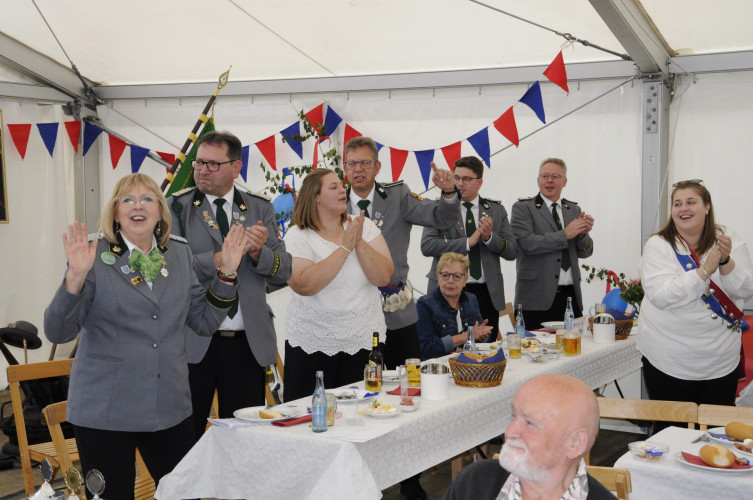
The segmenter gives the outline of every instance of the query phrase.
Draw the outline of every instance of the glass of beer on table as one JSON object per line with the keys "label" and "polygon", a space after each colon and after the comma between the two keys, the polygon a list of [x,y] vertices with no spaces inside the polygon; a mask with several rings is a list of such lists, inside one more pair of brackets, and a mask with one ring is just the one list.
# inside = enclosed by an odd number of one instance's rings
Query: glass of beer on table
{"label": "glass of beer on table", "polygon": [[521,339],[519,334],[513,333],[509,333],[507,336],[507,340],[509,351],[509,358],[513,359],[517,359],[521,358]]}
{"label": "glass of beer on table", "polygon": [[365,390],[368,392],[380,392],[382,385],[382,377],[381,366],[376,364],[368,363],[364,369],[364,376]]}
{"label": "glass of beer on table", "polygon": [[566,330],[564,338],[564,352],[566,356],[575,356],[581,354],[581,336],[579,330]]}
{"label": "glass of beer on table", "polygon": [[421,377],[420,373],[421,363],[420,359],[416,358],[409,358],[411,359],[406,359],[405,364],[407,370],[408,376],[408,387],[421,387]]}

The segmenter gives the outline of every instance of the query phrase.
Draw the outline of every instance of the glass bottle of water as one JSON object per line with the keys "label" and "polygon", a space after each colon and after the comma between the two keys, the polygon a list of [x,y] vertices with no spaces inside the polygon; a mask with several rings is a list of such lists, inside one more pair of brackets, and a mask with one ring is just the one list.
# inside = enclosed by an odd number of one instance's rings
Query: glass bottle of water
{"label": "glass bottle of water", "polygon": [[573,328],[574,315],[572,303],[572,297],[567,297],[567,305],[564,316],[564,325],[566,330],[572,330]]}
{"label": "glass bottle of water", "polygon": [[327,430],[327,399],[324,386],[323,377],[323,371],[316,371],[316,383],[312,401],[312,430],[315,432],[323,432]]}
{"label": "glass bottle of water", "polygon": [[477,348],[475,342],[473,330],[475,328],[469,324],[468,329],[468,337],[464,346],[463,351],[467,353],[477,354]]}
{"label": "glass bottle of water", "polygon": [[514,333],[519,334],[521,339],[525,339],[526,336],[525,333],[526,330],[525,323],[523,316],[522,304],[517,304],[517,310],[515,320]]}

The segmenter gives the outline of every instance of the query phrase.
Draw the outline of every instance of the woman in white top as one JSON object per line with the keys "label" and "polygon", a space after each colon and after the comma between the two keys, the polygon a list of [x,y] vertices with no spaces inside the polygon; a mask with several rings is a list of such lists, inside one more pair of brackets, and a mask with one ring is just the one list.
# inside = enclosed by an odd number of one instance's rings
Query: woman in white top
{"label": "woman in white top", "polygon": [[741,351],[740,314],[732,311],[743,309],[743,299],[753,294],[753,271],[747,245],[715,222],[710,192],[697,180],[675,183],[672,198],[671,217],[664,228],[646,242],[640,264],[640,274],[645,293],[640,312],[637,347],[643,355],[643,372],[649,398],[661,400],[692,401],[697,403],[734,405]]}
{"label": "woman in white top", "polygon": [[292,257],[292,275],[288,283],[293,291],[289,308],[286,330],[284,389],[285,400],[289,401],[313,394],[316,370],[323,370],[325,387],[337,387],[362,379],[374,332],[379,332],[382,341],[386,330],[378,287],[387,285],[393,272],[393,264],[387,245],[377,226],[363,215],[352,217],[346,214],[346,192],[339,177],[329,169],[314,169],[304,179],[294,208],[293,223],[285,238],[286,246]]}

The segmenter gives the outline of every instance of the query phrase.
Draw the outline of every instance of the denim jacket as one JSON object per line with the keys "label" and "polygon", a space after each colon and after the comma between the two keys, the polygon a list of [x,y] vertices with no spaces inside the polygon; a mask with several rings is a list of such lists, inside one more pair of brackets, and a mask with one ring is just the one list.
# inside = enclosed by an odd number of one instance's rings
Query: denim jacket
{"label": "denim jacket", "polygon": [[[425,360],[443,356],[455,350],[451,336],[458,334],[457,315],[457,310],[451,307],[441,293],[440,287],[433,291],[419,298],[416,304],[418,313],[417,331],[421,350],[421,359]],[[462,324],[462,331],[466,331],[468,326],[483,322],[477,299],[473,294],[462,290],[460,300],[460,313]]]}

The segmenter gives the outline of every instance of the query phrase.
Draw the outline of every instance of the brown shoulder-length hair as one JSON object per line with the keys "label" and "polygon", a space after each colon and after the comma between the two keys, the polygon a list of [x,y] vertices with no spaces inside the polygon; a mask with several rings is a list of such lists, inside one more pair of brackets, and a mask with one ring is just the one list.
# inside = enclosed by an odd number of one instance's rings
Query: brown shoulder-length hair
{"label": "brown shoulder-length hair", "polygon": [[157,225],[154,232],[158,246],[165,246],[169,239],[172,223],[172,219],[167,206],[165,198],[156,182],[149,176],[139,173],[133,173],[122,178],[116,183],[111,196],[104,206],[100,219],[99,230],[104,236],[107,241],[111,243],[117,243],[116,225],[114,217],[119,199],[137,186],[141,185],[152,193],[155,197],[159,204],[161,220]]}
{"label": "brown shoulder-length hair", "polygon": [[[316,198],[321,193],[323,178],[329,174],[337,174],[332,170],[324,168],[317,168],[308,173],[304,179],[295,203],[292,221],[302,229],[310,228],[318,232],[320,222],[317,210]],[[340,217],[340,222],[343,223],[347,220],[347,215],[344,211]]]}
{"label": "brown shoulder-length hair", "polygon": [[[708,251],[715,243],[718,234],[724,234],[725,230],[724,226],[718,225],[715,222],[713,207],[710,193],[706,187],[697,181],[683,181],[676,184],[671,194],[670,198],[673,203],[675,194],[678,190],[685,189],[693,189],[701,198],[703,204],[709,206],[708,214],[705,217],[704,228],[698,243],[698,249],[692,249],[701,255]],[[681,238],[671,214],[668,221],[662,229],[655,234],[666,240],[677,251]]]}

